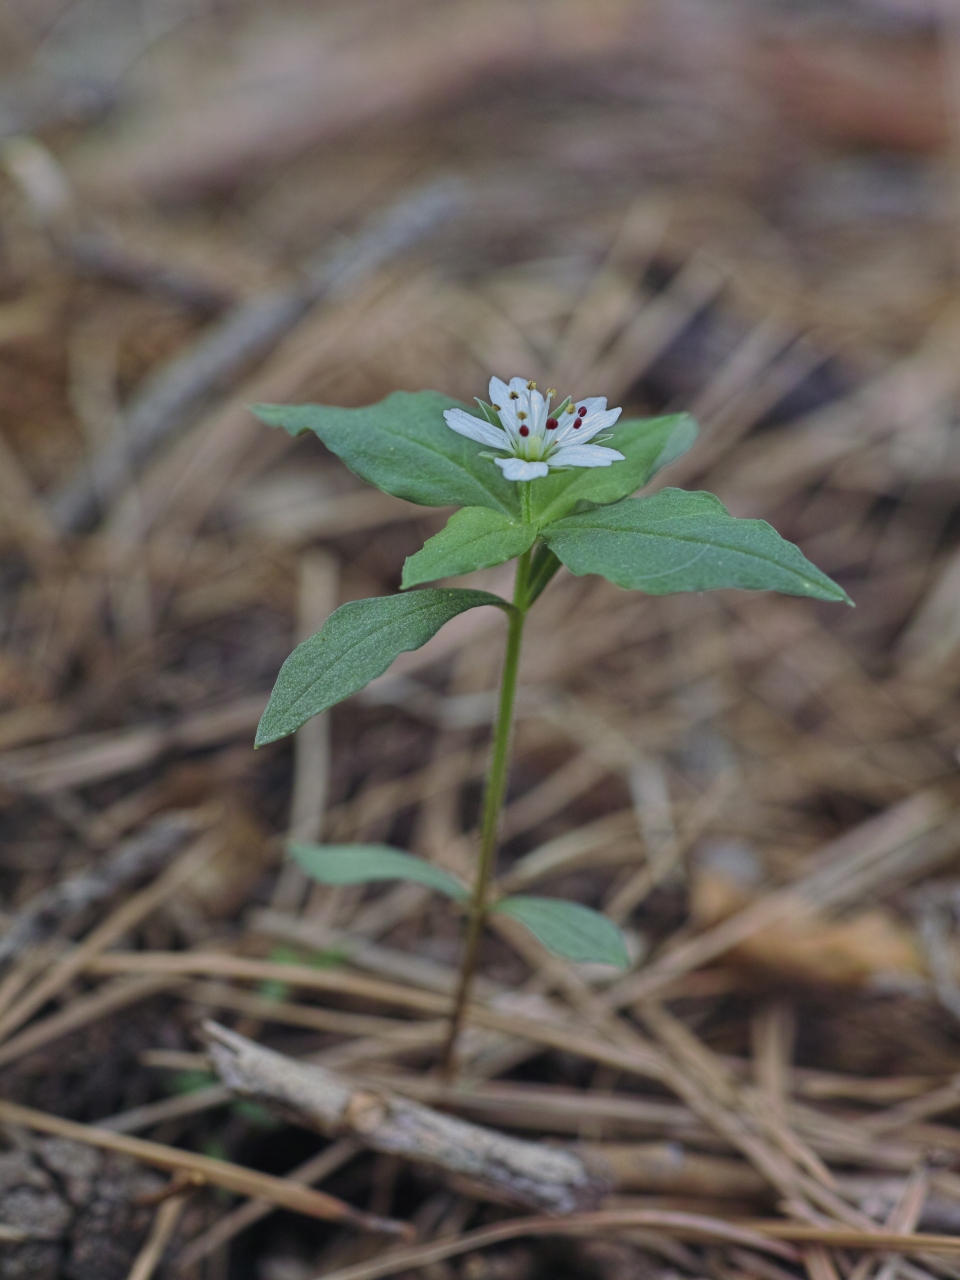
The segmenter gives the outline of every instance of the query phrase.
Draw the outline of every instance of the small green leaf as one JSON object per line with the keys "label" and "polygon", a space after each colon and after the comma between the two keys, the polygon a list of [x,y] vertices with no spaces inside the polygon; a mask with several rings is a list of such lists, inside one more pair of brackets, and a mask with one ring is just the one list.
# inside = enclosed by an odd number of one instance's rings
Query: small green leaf
{"label": "small green leaf", "polygon": [[486,592],[462,589],[428,589],[411,593],[350,602],[335,610],[320,631],[299,645],[282,665],[257,731],[255,746],[261,746],[294,732],[304,722],[363,688],[368,682],[383,673],[401,652],[420,648],[448,621],[469,608],[490,605],[510,610],[511,606],[498,596]]}
{"label": "small green leaf", "polygon": [[613,503],[635,492],[650,480],[655,473],[687,451],[696,439],[698,427],[689,415],[679,414],[644,420],[630,420],[619,423],[612,429],[612,437],[605,443],[624,454],[624,459],[602,468],[573,468],[554,472],[531,485],[533,519],[543,527],[572,512],[580,501],[603,505]]}
{"label": "small green leaf", "polygon": [[518,518],[520,511],[516,484],[505,480],[496,464],[481,456],[481,446],[447,427],[442,411],[456,406],[479,416],[468,406],[432,390],[413,393],[397,391],[376,404],[360,408],[313,405],[253,405],[252,410],[266,425],[281,426],[294,436],[311,430],[356,474],[387,493],[426,506],[484,506]]}
{"label": "small green leaf", "polygon": [[523,895],[501,899],[493,908],[494,912],[511,916],[521,922],[549,951],[574,961],[604,963],[626,968],[630,963],[622,933],[609,918],[583,905],[566,900]]}
{"label": "small green leaf", "polygon": [[567,517],[543,532],[546,542],[573,574],[599,573],[618,585],[656,595],[721,588],[772,590],[825,600],[852,603],[846,593],[763,520],[735,519],[712,493],[666,489],[650,497],[625,501]]}
{"label": "small green leaf", "polygon": [[443,530],[429,540],[421,550],[406,560],[403,571],[402,585],[404,589],[427,582],[501,564],[518,556],[531,547],[537,536],[536,526],[515,521],[504,515],[484,507],[468,507],[454,513]]}
{"label": "small green leaf", "polygon": [[308,876],[324,884],[343,885],[390,879],[397,879],[421,883],[456,900],[466,900],[470,893],[461,882],[444,870],[422,859],[384,845],[311,845],[291,843],[287,850]]}

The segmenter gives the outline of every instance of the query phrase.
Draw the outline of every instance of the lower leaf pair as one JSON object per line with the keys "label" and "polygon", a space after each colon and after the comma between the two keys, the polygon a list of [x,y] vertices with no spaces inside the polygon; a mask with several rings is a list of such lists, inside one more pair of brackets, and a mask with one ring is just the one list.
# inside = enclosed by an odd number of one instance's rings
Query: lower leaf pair
{"label": "lower leaf pair", "polygon": [[[529,895],[518,895],[499,899],[490,908],[490,912],[508,916],[523,924],[550,952],[577,962],[596,962],[626,968],[629,960],[622,934],[609,918],[578,903]],[[344,885],[396,879],[419,883],[461,903],[469,902],[470,890],[459,879],[424,859],[383,845],[313,845],[292,843],[288,851],[306,874],[324,885]]]}

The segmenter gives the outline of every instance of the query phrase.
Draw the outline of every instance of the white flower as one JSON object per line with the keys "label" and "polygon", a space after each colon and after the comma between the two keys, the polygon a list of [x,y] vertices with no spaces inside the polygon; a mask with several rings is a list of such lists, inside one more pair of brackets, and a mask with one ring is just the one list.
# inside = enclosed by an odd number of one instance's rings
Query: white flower
{"label": "white flower", "polygon": [[622,409],[607,409],[605,397],[592,397],[578,402],[566,401],[551,415],[552,390],[544,397],[533,383],[519,377],[512,378],[508,385],[494,376],[489,383],[490,401],[499,419],[500,426],[459,409],[445,410],[444,416],[448,426],[459,434],[504,452],[509,456],[492,458],[509,481],[525,481],[546,476],[550,469],[573,467],[600,467],[625,458],[615,449],[587,443],[617,421]]}

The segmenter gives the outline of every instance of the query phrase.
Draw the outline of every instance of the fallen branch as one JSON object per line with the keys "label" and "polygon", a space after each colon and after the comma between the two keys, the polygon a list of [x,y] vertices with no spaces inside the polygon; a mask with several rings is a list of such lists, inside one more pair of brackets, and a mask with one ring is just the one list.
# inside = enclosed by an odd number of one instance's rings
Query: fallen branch
{"label": "fallen branch", "polygon": [[352,1225],[358,1228],[385,1234],[410,1236],[406,1224],[363,1212],[329,1195],[290,1181],[221,1160],[68,1120],[0,1099],[0,1120],[119,1153],[171,1172],[184,1174],[192,1185],[212,1184],[246,1197],[253,1197],[313,1217]]}
{"label": "fallen branch", "polygon": [[569,1213],[596,1205],[609,1190],[609,1181],[577,1153],[510,1137],[439,1112],[377,1086],[346,1078],[320,1067],[304,1064],[263,1048],[211,1021],[203,1024],[211,1057],[224,1083],[234,1091],[295,1116],[298,1121],[331,1136],[351,1135],[371,1149],[443,1168],[487,1190],[498,1200],[506,1199],[553,1213]]}

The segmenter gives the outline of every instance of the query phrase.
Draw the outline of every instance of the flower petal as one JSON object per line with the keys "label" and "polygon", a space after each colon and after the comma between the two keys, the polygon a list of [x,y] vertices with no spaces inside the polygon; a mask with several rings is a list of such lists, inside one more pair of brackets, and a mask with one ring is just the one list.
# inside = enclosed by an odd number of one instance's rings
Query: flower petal
{"label": "flower petal", "polygon": [[611,465],[614,461],[624,460],[624,455],[614,449],[591,445],[573,445],[558,449],[549,459],[549,467],[553,468],[569,466],[582,467],[597,467]]}
{"label": "flower petal", "polygon": [[[542,477],[547,475],[549,470],[548,464],[544,462],[528,462],[515,457],[499,458],[493,459],[501,469],[506,479],[513,481],[524,481]],[[604,452],[614,452],[605,449]]]}
{"label": "flower petal", "polygon": [[458,408],[444,410],[444,417],[448,426],[457,433],[481,443],[498,448],[507,448],[509,443],[504,431]]}
{"label": "flower petal", "polygon": [[488,392],[490,401],[498,410],[503,408],[508,400],[510,387],[500,379],[496,377],[491,377]]}
{"label": "flower petal", "polygon": [[558,444],[563,445],[570,441],[578,446],[586,443],[602,431],[612,426],[618,419],[621,413],[621,409],[617,408],[589,414],[579,419],[580,425],[568,427],[565,423],[561,429],[563,434],[558,438]]}
{"label": "flower petal", "polygon": [[546,400],[538,390],[534,389],[526,391],[527,401],[527,409],[529,416],[528,424],[531,434],[542,437],[545,431],[545,424],[547,419]]}

